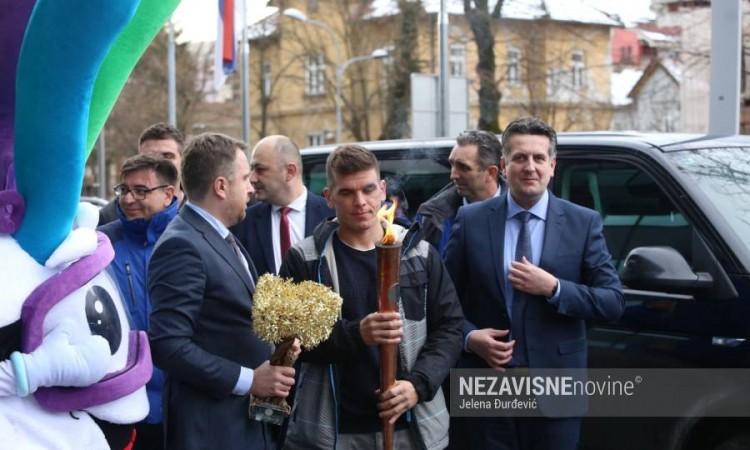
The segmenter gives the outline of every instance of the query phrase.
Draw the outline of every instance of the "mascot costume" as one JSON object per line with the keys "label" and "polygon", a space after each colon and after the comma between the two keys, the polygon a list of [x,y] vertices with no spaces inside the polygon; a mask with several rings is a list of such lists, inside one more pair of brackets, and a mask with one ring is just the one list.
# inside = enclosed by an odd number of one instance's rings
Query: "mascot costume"
{"label": "mascot costume", "polygon": [[152,366],[146,333],[131,331],[118,289],[105,270],[114,255],[107,237],[95,231],[99,213],[92,206],[79,203],[85,163],[90,150],[133,67],[180,0],[0,0],[0,165],[0,377],[0,448],[37,449],[122,449],[127,442],[116,444],[111,432],[143,419],[149,410],[144,386],[151,376]]}

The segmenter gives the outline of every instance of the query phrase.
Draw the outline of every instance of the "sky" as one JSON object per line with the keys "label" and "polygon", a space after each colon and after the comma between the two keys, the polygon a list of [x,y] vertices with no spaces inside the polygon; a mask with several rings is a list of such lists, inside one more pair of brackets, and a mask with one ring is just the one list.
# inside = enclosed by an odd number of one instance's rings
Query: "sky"
{"label": "sky", "polygon": [[[183,0],[173,15],[173,20],[177,28],[182,30],[181,39],[189,41],[213,41],[216,37],[216,28],[218,4],[218,0]],[[627,25],[645,18],[654,17],[649,8],[651,0],[580,0],[605,12],[618,14]],[[269,14],[273,9],[266,6],[267,0],[245,0],[247,7],[247,16],[248,24],[254,23]],[[238,4],[243,0],[234,0]],[[550,3],[557,0],[545,0]]]}

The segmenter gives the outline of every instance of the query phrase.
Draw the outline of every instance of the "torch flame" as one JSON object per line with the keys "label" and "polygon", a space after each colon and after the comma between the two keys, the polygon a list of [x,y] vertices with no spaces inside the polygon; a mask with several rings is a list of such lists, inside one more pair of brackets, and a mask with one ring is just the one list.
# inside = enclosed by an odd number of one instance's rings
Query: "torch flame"
{"label": "torch flame", "polygon": [[387,245],[393,245],[396,241],[396,235],[392,225],[395,217],[395,213],[398,205],[398,201],[394,199],[390,207],[383,205],[376,215],[385,224],[384,235],[380,243]]}

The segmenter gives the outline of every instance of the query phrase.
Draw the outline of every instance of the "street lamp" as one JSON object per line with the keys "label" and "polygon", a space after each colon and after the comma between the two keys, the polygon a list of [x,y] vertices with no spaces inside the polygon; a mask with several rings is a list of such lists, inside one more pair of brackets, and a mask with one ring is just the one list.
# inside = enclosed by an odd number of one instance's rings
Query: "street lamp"
{"label": "street lamp", "polygon": [[341,63],[340,38],[330,26],[324,22],[309,18],[305,13],[295,8],[288,8],[283,11],[283,15],[293,19],[319,27],[325,30],[331,37],[334,45],[336,56],[336,62],[337,66]]}
{"label": "street lamp", "polygon": [[332,27],[324,22],[309,18],[305,13],[298,9],[294,8],[287,8],[281,13],[286,17],[319,27],[326,31],[331,37],[334,45],[336,56],[336,91],[335,95],[336,117],[336,143],[340,143],[341,139],[342,125],[342,109],[341,86],[344,74],[349,65],[358,62],[373,59],[381,59],[388,56],[388,51],[381,48],[375,50],[369,55],[358,56],[342,62],[340,47],[341,40]]}

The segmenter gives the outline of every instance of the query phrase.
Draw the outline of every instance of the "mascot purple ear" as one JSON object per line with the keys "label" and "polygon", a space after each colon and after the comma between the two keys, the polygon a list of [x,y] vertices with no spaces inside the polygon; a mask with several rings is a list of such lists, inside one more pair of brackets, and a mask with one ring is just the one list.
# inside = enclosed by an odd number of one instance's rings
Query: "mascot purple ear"
{"label": "mascot purple ear", "polygon": [[26,204],[25,216],[15,235],[19,245],[42,265],[70,232],[78,206],[84,171],[89,111],[93,86],[102,63],[116,38],[132,18],[138,5],[138,0],[39,0],[35,6],[24,37],[17,68],[15,122],[15,172],[18,189]]}
{"label": "mascot purple ear", "polygon": [[0,0],[0,10],[4,11],[0,17],[0,52],[3,56],[0,60],[0,233],[14,233],[19,225],[23,215],[23,200],[16,190],[15,176],[13,168],[14,120],[16,70],[20,49],[24,34],[35,0]]}

